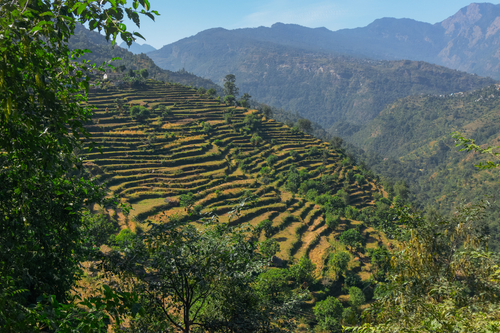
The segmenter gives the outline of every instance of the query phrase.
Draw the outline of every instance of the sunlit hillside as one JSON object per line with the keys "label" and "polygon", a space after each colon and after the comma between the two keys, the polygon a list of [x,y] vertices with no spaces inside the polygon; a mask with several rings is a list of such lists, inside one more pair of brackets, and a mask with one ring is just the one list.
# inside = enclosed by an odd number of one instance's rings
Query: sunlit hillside
{"label": "sunlit hillside", "polygon": [[[122,228],[139,229],[144,228],[143,220],[152,219],[165,224],[169,219],[187,219],[187,211],[191,212],[191,220],[211,211],[232,224],[248,223],[263,228],[260,238],[273,237],[279,241],[281,250],[277,257],[294,260],[307,254],[316,264],[318,273],[322,271],[333,246],[340,246],[337,241],[339,235],[344,229],[357,228],[364,235],[369,249],[383,241],[375,230],[368,226],[370,214],[375,215],[375,199],[381,199],[382,189],[366,172],[351,164],[341,151],[334,150],[330,145],[300,131],[264,117],[255,110],[231,107],[201,94],[194,89],[166,83],[150,82],[140,90],[128,89],[117,91],[94,91],[88,101],[97,107],[92,126],[88,127],[94,141],[101,146],[101,153],[96,149],[86,155],[86,165],[92,173],[107,183],[110,189],[133,208],[129,216],[116,213]],[[326,222],[330,215],[320,199],[321,195],[342,196],[340,205],[345,206],[337,227],[329,228]],[[364,280],[369,277],[370,259],[361,252],[353,254],[353,263]],[[251,198],[238,216],[229,217],[227,213],[245,198]],[[140,105],[146,115],[131,117],[131,110]],[[182,196],[189,198],[191,192],[193,200],[191,205],[183,205]],[[261,223],[265,220],[272,220],[272,228]],[[123,106],[118,105],[116,99],[123,100]]]}

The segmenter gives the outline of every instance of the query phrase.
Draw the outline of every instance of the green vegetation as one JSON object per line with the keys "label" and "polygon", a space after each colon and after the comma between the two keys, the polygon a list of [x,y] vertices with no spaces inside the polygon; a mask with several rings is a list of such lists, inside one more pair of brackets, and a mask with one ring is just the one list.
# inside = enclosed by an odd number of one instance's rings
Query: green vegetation
{"label": "green vegetation", "polygon": [[384,181],[384,187],[392,196],[404,198],[408,195],[427,212],[427,217],[438,214],[444,215],[453,213],[461,201],[474,202],[489,195],[492,203],[491,213],[487,218],[489,231],[491,235],[490,244],[491,248],[497,250],[500,243],[499,233],[500,223],[496,198],[500,189],[493,170],[477,173],[474,165],[485,161],[481,156],[477,156],[472,152],[465,154],[454,148],[454,142],[450,134],[459,131],[472,138],[480,145],[497,145],[500,125],[500,118],[497,111],[500,106],[498,86],[494,85],[486,88],[470,92],[456,93],[452,96],[411,96],[397,101],[388,107],[377,117],[358,132],[346,138],[361,147],[365,152],[361,154],[355,149],[350,150],[374,171],[388,179],[399,179],[399,182]]}
{"label": "green vegetation", "polygon": [[304,49],[278,43],[260,42],[247,38],[236,37],[235,31],[222,32],[214,29],[167,46],[162,49],[149,54],[160,67],[168,69],[177,69],[184,66],[194,73],[205,76],[222,85],[229,68],[238,80],[240,90],[251,92],[254,99],[269,105],[299,113],[303,117],[320,124],[333,135],[339,135],[332,126],[339,121],[349,122],[356,128],[374,118],[388,105],[399,99],[410,95],[429,94],[447,94],[481,88],[496,82],[490,78],[485,78],[420,61],[399,60],[395,61],[381,61],[328,54],[323,49],[319,52],[308,47]]}
{"label": "green vegetation", "polygon": [[[116,92],[112,90],[92,92],[91,103],[97,107],[92,123],[88,127],[94,140],[99,143],[101,152],[85,153],[85,164],[100,181],[105,182],[124,204],[129,204],[132,208],[130,216],[119,215],[118,224],[135,231],[139,240],[149,236],[149,227],[141,221],[150,219],[159,225],[181,223],[212,214],[218,214],[220,222],[236,227],[248,222],[254,229],[252,237],[263,242],[257,247],[265,260],[275,266],[275,261],[280,262],[280,266],[262,272],[262,278],[276,286],[265,286],[260,282],[257,292],[261,293],[272,288],[274,297],[266,294],[265,299],[275,305],[289,297],[298,297],[296,288],[311,289],[313,294],[339,297],[339,292],[348,295],[348,286],[341,276],[357,276],[353,281],[359,286],[369,282],[370,273],[358,276],[369,270],[369,260],[353,262],[354,257],[363,253],[362,244],[349,249],[354,255],[345,257],[346,247],[338,241],[342,233],[356,227],[357,233],[368,239],[366,243],[376,247],[378,242],[367,234],[379,234],[374,230],[368,231],[369,226],[390,206],[379,207],[375,198],[382,199],[382,189],[371,174],[360,168],[355,169],[342,152],[300,131],[293,135],[287,126],[267,118],[257,111],[223,104],[199,93],[199,89],[150,81],[145,83],[147,88],[123,88]],[[109,112],[119,93],[129,107],[142,106],[150,109],[150,117],[140,120],[118,110]],[[236,214],[231,209],[242,200],[248,201]],[[311,308],[297,299],[297,306],[311,314]],[[320,283],[322,278],[335,284],[326,290]],[[169,110],[169,118],[159,117],[161,110]],[[328,260],[338,252],[340,260]],[[358,181],[361,174],[364,181]]]}

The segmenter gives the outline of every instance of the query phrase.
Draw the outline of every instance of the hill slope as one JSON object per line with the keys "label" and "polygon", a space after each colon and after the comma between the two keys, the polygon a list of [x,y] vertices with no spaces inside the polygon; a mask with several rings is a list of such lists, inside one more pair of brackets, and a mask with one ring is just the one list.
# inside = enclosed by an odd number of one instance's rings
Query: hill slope
{"label": "hill slope", "polygon": [[[493,195],[492,202],[496,201],[500,188],[500,184],[494,180],[493,173],[485,171],[478,172],[474,166],[481,160],[481,156],[458,151],[450,135],[453,131],[461,131],[465,136],[476,140],[478,144],[486,146],[500,146],[500,99],[499,86],[494,85],[477,91],[444,96],[412,96],[399,100],[385,108],[377,117],[353,134],[345,136],[348,141],[354,143],[366,151],[367,161],[375,171],[387,176],[405,179],[410,185],[419,202],[425,205],[436,206],[444,213],[448,213],[462,200],[473,201],[482,198],[486,195]],[[498,249],[500,242],[499,232],[500,228],[499,208],[496,203],[493,214],[489,219],[494,248]],[[374,157],[370,158],[371,153],[379,153],[385,161]],[[396,159],[399,165],[390,162],[390,159]]]}
{"label": "hill slope", "polygon": [[[361,231],[370,247],[376,247],[383,238],[369,225],[384,213],[387,206],[387,199],[381,199],[382,188],[366,170],[351,165],[342,152],[331,148],[328,144],[300,132],[293,132],[287,126],[245,109],[229,107],[205,96],[197,94],[195,90],[177,85],[149,82],[142,90],[127,89],[116,91],[94,91],[88,101],[97,107],[93,123],[88,128],[95,142],[102,146],[102,153],[94,152],[86,154],[86,167],[102,181],[106,181],[113,192],[134,207],[130,218],[117,214],[123,226],[133,229],[143,227],[140,222],[149,217],[165,222],[165,217],[186,219],[185,207],[179,207],[184,195],[193,195],[192,209],[197,212],[203,207],[200,213],[211,211],[221,215],[221,221],[227,221],[230,207],[249,195],[255,196],[255,200],[242,211],[240,216],[232,217],[231,224],[248,222],[256,226],[264,220],[271,221],[260,237],[273,236],[281,245],[280,258],[291,259],[308,256],[318,265],[318,272],[322,271],[340,232],[354,227]],[[141,120],[130,116],[127,107],[143,106],[152,113]],[[363,253],[355,253],[361,258],[356,267],[369,267],[369,260]],[[333,215],[338,216],[339,226],[325,224]],[[124,109],[117,108],[113,102],[117,98],[125,100]],[[363,271],[360,276],[366,280],[370,275]],[[334,207],[326,203],[326,199],[335,201]],[[165,211],[165,215],[154,215]]]}
{"label": "hill slope", "polygon": [[340,119],[356,124],[362,124],[376,116],[386,105],[399,98],[414,94],[425,93],[444,94],[479,88],[495,81],[421,62],[403,61],[372,61],[308,51],[267,41],[258,41],[244,35],[237,30],[211,29],[164,47],[159,50],[148,54],[160,67],[170,69],[184,67],[195,74],[204,76],[220,83],[228,73],[235,74],[241,92],[247,92],[261,102],[298,112],[303,116],[321,124],[327,129]]}
{"label": "hill slope", "polygon": [[134,70],[147,69],[151,77],[161,80],[206,88],[206,89],[215,88],[219,93],[223,92],[221,88],[210,80],[199,77],[184,70],[174,71],[164,70],[158,67],[149,57],[144,54],[136,55],[123,48],[117,46],[113,49],[111,43],[107,41],[104,36],[94,31],[90,31],[81,25],[76,25],[75,34],[71,38],[69,44],[71,48],[88,49],[93,53],[86,53],[82,58],[90,61],[98,65],[109,62],[110,59],[118,57],[122,60],[112,61],[112,65],[116,67],[124,65],[128,71],[130,69]]}

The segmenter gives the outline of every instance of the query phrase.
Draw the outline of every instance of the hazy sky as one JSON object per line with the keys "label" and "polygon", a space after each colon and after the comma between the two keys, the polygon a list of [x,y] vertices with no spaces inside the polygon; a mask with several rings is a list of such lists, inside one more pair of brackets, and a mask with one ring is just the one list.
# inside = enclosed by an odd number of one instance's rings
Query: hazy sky
{"label": "hazy sky", "polygon": [[470,4],[470,0],[330,0],[326,1],[318,0],[256,0],[238,1],[220,0],[212,1],[200,0],[182,1],[160,0],[150,0],[153,9],[158,10],[161,15],[153,22],[145,16],[141,19],[142,23],[140,30],[131,23],[127,23],[128,30],[140,32],[147,41],[137,40],[141,44],[146,43],[158,48],[210,28],[220,27],[230,29],[264,26],[268,27],[277,22],[297,24],[311,28],[324,27],[334,31],[340,29],[362,27],[367,25],[376,19],[384,17],[409,18],[434,24],[441,21],[454,14],[460,9]]}

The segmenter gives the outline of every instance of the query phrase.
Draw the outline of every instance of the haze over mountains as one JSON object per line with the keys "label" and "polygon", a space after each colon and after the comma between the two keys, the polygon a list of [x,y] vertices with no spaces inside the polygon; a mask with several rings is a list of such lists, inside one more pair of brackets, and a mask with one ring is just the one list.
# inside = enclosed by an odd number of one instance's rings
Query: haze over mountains
{"label": "haze over mountains", "polygon": [[[363,28],[341,30],[333,32],[323,28],[312,29],[295,25],[278,23],[269,28],[264,27],[230,30],[220,28],[210,29],[147,54],[159,67],[171,70],[185,69],[190,72],[210,79],[221,85],[224,76],[230,73],[235,74],[240,91],[249,93],[258,101],[297,112],[303,116],[321,124],[335,134],[334,124],[340,121],[361,125],[372,119],[388,104],[399,98],[416,94],[445,94],[476,89],[492,84],[493,79],[485,79],[463,72],[457,72],[455,68],[493,77],[498,77],[499,54],[495,54],[500,34],[496,26],[500,26],[500,6],[488,4],[471,4],[453,16],[435,25],[404,19],[383,18]],[[452,69],[430,64],[444,64]],[[420,62],[404,61],[394,59],[408,59]]]}
{"label": "haze over mountains", "polygon": [[[220,50],[220,54],[227,58],[236,50],[235,40],[241,39],[241,43],[269,42],[283,46],[288,46],[312,52],[321,52],[384,60],[398,60],[402,59],[419,60],[446,66],[450,68],[499,79],[500,53],[498,49],[500,37],[500,5],[485,3],[474,3],[459,10],[455,15],[435,24],[420,22],[410,19],[381,18],[365,27],[332,31],[325,28],[308,28],[297,25],[277,23],[269,28],[264,27],[229,30],[219,28],[206,30],[196,35],[165,46],[161,49],[150,54],[160,67],[176,70],[183,67],[189,70],[195,70],[188,52],[200,52],[209,50],[214,38],[219,38],[218,45],[230,44],[231,48],[227,50]],[[194,72],[201,75],[210,73]],[[209,51],[205,56],[211,56]],[[202,39],[204,43],[198,43]]]}
{"label": "haze over mountains", "polygon": [[126,49],[130,52],[134,54],[138,54],[151,52],[156,50],[157,49],[148,44],[142,44],[142,45],[135,42],[134,41],[130,47],[129,48],[125,42],[122,42],[119,46],[122,48]]}

